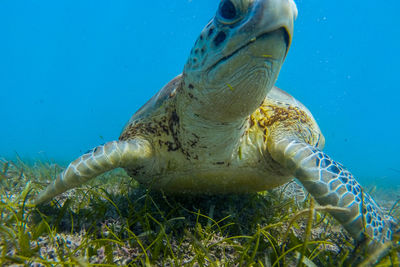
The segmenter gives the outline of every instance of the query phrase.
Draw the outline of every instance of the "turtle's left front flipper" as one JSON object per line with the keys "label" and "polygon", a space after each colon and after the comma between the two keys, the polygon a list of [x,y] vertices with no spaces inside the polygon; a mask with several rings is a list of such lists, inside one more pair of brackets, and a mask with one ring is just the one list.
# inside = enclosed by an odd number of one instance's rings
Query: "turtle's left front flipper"
{"label": "turtle's left front flipper", "polygon": [[384,243],[392,239],[393,232],[396,227],[396,222],[392,217],[385,214],[372,198],[369,194],[365,193],[360,185],[349,171],[340,164],[331,159],[319,149],[305,143],[295,140],[283,138],[276,140],[271,140],[268,144],[268,151],[275,160],[289,169],[293,171],[293,175],[300,180],[309,193],[311,193],[320,205],[330,205],[348,209],[345,211],[332,211],[331,213],[345,228],[355,239],[360,240],[366,237],[371,237],[370,247]]}
{"label": "turtle's left front flipper", "polygon": [[57,176],[56,180],[47,187],[33,202],[33,204],[40,204],[49,200],[57,195],[62,193],[72,188],[76,187],[101,174],[110,170],[120,167],[134,167],[143,164],[152,159],[152,147],[148,141],[140,138],[136,138],[128,141],[113,141],[97,147],[89,152],[83,155],[70,164],[62,173]]}

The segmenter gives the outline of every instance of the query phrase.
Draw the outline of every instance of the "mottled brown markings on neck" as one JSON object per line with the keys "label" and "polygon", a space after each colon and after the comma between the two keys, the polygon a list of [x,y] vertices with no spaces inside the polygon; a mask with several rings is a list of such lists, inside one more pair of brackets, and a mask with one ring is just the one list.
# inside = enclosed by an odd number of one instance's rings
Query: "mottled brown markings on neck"
{"label": "mottled brown markings on neck", "polygon": [[[263,135],[264,142],[266,142],[270,133],[270,128],[276,125],[286,127],[292,127],[297,124],[300,125],[312,125],[312,120],[307,114],[307,113],[297,107],[293,106],[287,105],[280,106],[275,104],[269,104],[263,103],[248,119],[249,130],[245,131],[247,135],[250,129],[258,129],[262,131]],[[302,131],[299,127],[298,131]]]}
{"label": "mottled brown markings on neck", "polygon": [[169,129],[167,124],[166,123],[166,117],[164,117],[159,120],[150,121],[144,122],[133,123],[128,126],[127,127],[124,131],[119,138],[119,140],[124,141],[132,139],[138,136],[150,136],[159,137],[167,135],[169,135]]}
{"label": "mottled brown markings on neck", "polygon": [[264,105],[259,108],[259,112],[264,115],[258,122],[259,127],[268,127],[278,122],[297,123],[305,123],[310,122],[309,116],[303,111],[296,107],[290,106],[284,108],[273,105]]}
{"label": "mottled brown markings on neck", "polygon": [[255,119],[253,115],[252,114],[248,120],[249,126],[249,128],[252,128],[255,124]]}
{"label": "mottled brown markings on neck", "polygon": [[194,138],[194,139],[189,140],[190,146],[193,148],[195,148],[197,145],[200,139],[195,133],[192,133],[192,134]]}
{"label": "mottled brown markings on neck", "polygon": [[185,155],[187,159],[191,159],[192,157],[188,151],[183,147],[179,138],[179,129],[180,119],[175,109],[170,113],[169,127],[173,140],[173,142],[168,141],[164,143],[168,146],[168,151],[174,151],[181,150],[181,152]]}
{"label": "mottled brown markings on neck", "polygon": [[177,114],[175,108],[171,113],[169,121],[169,128],[173,138],[174,142],[175,143],[169,142],[168,143],[168,151],[175,151],[181,147],[181,145],[178,136],[179,126],[178,128],[179,122],[179,117]]}

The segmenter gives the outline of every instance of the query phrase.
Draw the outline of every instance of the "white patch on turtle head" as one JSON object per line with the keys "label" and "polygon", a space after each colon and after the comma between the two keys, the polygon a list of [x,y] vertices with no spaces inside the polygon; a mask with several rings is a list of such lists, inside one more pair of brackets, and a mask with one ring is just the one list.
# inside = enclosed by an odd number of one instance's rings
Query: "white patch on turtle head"
{"label": "white patch on turtle head", "polygon": [[222,0],[215,16],[201,33],[192,50],[183,72],[183,77],[185,86],[183,94],[190,95],[189,102],[193,112],[207,119],[225,122],[233,121],[250,115],[260,104],[274,84],[291,42],[293,31],[293,22],[298,13],[293,0]]}

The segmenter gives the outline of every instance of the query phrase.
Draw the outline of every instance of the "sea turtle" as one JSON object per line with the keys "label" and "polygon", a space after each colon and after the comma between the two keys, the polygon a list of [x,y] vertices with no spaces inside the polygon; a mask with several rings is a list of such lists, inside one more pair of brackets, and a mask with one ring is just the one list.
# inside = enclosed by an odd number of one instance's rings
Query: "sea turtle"
{"label": "sea turtle", "polygon": [[77,186],[105,172],[118,167],[124,168],[130,176],[149,187],[167,192],[190,193],[208,193],[213,194],[258,192],[284,184],[296,177],[320,205],[330,205],[344,208],[331,211],[332,215],[358,240],[371,237],[370,244],[381,244],[391,239],[396,223],[393,218],[385,214],[368,194],[364,192],[359,184],[348,170],[323,152],[324,138],[310,111],[292,96],[274,86],[277,77],[292,41],[293,25],[297,15],[297,9],[293,0],[222,0],[214,17],[202,31],[191,52],[182,74],[172,80],[135,113],[126,125],[117,141],[113,141],[97,147],[75,160],[37,198],[33,203],[40,204],[69,189]]}

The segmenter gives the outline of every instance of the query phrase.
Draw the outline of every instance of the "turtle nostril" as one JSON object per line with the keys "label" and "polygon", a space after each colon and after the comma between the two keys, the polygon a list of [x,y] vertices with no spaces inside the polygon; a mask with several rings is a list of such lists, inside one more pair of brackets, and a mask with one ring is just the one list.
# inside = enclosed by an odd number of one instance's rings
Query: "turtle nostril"
{"label": "turtle nostril", "polygon": [[215,45],[216,46],[220,45],[226,38],[226,33],[222,31],[218,33],[216,37],[215,37],[213,41]]}

